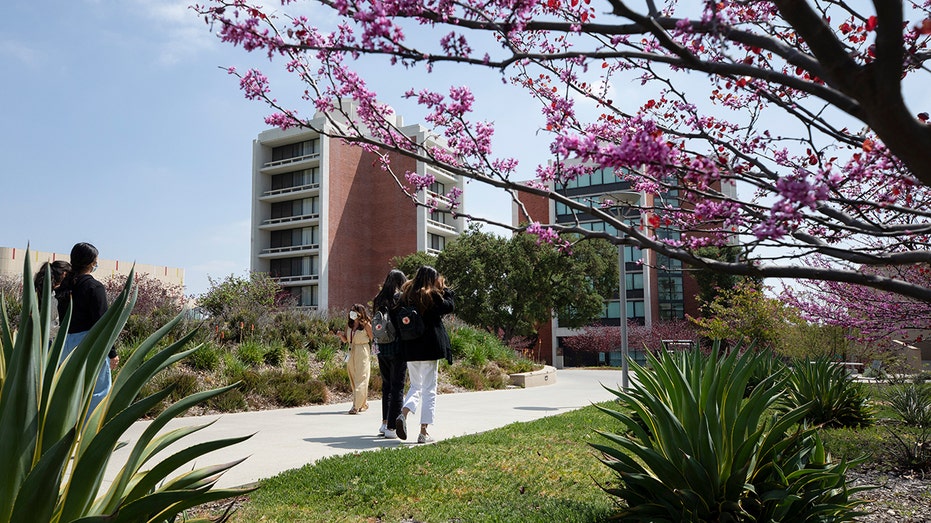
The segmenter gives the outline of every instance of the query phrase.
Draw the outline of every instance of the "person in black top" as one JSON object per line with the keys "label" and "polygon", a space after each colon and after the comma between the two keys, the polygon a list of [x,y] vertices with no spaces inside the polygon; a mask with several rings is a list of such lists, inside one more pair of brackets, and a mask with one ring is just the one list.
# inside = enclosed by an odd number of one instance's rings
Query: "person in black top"
{"label": "person in black top", "polygon": [[407,363],[410,385],[403,404],[402,413],[396,418],[396,433],[402,439],[407,439],[406,418],[408,414],[420,411],[420,432],[417,443],[433,442],[433,437],[427,433],[427,426],[434,423],[438,378],[438,361],[444,358],[451,362],[451,343],[442,320],[443,315],[454,312],[454,298],[452,290],[446,287],[444,278],[431,266],[421,266],[413,279],[404,285],[401,301],[402,305],[416,307],[423,319],[425,328],[421,336],[412,340],[402,340],[401,345],[402,352]]}
{"label": "person in black top", "polygon": [[[386,343],[378,343],[378,352],[377,356],[382,383],[382,423],[378,433],[389,439],[397,439],[397,434],[395,428],[397,418],[401,412],[406,369],[406,363],[400,353],[399,340]],[[382,311],[387,312],[389,320],[393,323],[397,333],[397,310],[401,297],[401,288],[407,281],[406,275],[398,270],[390,270],[379,292],[373,300],[373,309],[375,313]]]}
{"label": "person in black top", "polygon": [[71,264],[63,260],[55,260],[55,261],[43,263],[40,267],[34,278],[34,285],[37,296],[41,301],[44,297],[44,286],[46,273],[49,273],[52,294],[56,301],[56,310],[58,314],[58,321],[60,323],[67,311],[68,301],[70,298],[70,291],[62,284],[67,276],[72,270]]}
{"label": "person in black top", "polygon": [[[59,364],[63,362],[86,336],[89,331],[104,314],[108,308],[105,287],[90,274],[98,267],[98,250],[89,243],[82,242],[75,245],[70,252],[72,271],[63,283],[70,295],[72,303],[72,316]],[[91,414],[96,407],[108,394],[111,386],[111,369],[116,369],[119,359],[115,349],[111,348],[109,355],[109,362],[102,365],[96,381],[90,406],[87,415]]]}

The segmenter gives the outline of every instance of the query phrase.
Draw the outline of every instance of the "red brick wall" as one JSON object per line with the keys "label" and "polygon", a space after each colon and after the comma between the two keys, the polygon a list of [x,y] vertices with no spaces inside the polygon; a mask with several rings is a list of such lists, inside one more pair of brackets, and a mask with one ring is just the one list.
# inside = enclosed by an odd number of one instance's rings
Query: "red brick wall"
{"label": "red brick wall", "polygon": [[[390,175],[382,170],[375,155],[336,140],[331,140],[329,154],[329,217],[326,241],[330,252],[328,268],[329,305],[334,308],[347,308],[354,303],[368,304],[377,292],[391,266],[391,258],[408,255],[416,251],[417,239],[416,207],[397,187]],[[400,175],[416,166],[415,161],[393,154],[391,165]]]}

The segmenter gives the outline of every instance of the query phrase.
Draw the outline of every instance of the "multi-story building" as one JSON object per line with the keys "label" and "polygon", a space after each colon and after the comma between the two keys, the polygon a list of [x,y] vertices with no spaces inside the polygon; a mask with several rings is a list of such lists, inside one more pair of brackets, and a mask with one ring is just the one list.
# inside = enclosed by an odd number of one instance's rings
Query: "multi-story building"
{"label": "multi-story building", "polygon": [[[698,292],[697,284],[683,269],[681,261],[631,246],[623,246],[623,251],[626,286],[626,310],[622,312],[624,318],[649,326],[658,321],[682,319],[688,314],[697,316],[698,304],[695,298]],[[525,215],[515,205],[512,220],[514,225],[534,221],[544,224],[576,224],[585,229],[605,232],[611,235],[620,234],[614,227],[591,215],[573,210],[564,204],[539,196],[523,193],[520,198],[529,216]],[[619,200],[631,196],[630,184],[616,176],[612,170],[602,169],[576,179],[565,187],[552,190],[586,205],[597,205],[605,199]],[[588,354],[576,354],[561,345],[561,339],[574,334],[574,330],[560,327],[557,318],[541,331],[541,354],[546,361],[560,367],[593,364],[598,355]],[[632,194],[637,203],[618,207],[625,210],[624,219],[629,224],[642,227],[650,226],[644,222],[640,207],[649,208],[653,203],[647,195]],[[616,290],[614,296],[606,300],[600,324],[607,326],[619,326],[622,317],[620,293]],[[655,229],[654,234],[678,240],[678,232],[670,229]],[[668,192],[663,198],[665,204],[678,206],[675,192]],[[609,360],[618,357],[618,353],[600,355]],[[634,355],[638,348],[632,346],[630,354]]]}
{"label": "multi-story building", "polygon": [[[166,284],[184,286],[184,269],[157,265],[146,264],[127,261],[104,259],[100,258],[98,262],[98,269],[94,274],[95,278],[102,281],[111,276],[116,275],[127,276],[133,267],[136,274],[145,274],[154,279]],[[0,276],[21,278],[26,255],[26,249],[7,247],[0,247]],[[47,261],[63,260],[69,261],[69,254],[29,250],[33,271],[37,271],[41,264]]]}
{"label": "multi-story building", "polygon": [[[284,130],[272,129],[260,133],[253,144],[253,180],[251,254],[251,271],[271,274],[296,299],[298,306],[317,309],[346,308],[355,303],[367,303],[374,297],[389,270],[393,258],[421,251],[437,253],[464,229],[463,219],[454,217],[441,202],[435,210],[415,204],[400,188],[406,172],[435,176],[434,186],[415,194],[420,202],[441,201],[453,187],[464,188],[462,179],[424,163],[396,153],[389,153],[390,165],[397,179],[385,172],[377,155],[327,134],[337,131],[327,116],[317,113],[310,127],[325,131],[321,133],[305,128]],[[405,126],[398,116],[395,125],[419,143],[435,144],[426,129],[418,125]]]}

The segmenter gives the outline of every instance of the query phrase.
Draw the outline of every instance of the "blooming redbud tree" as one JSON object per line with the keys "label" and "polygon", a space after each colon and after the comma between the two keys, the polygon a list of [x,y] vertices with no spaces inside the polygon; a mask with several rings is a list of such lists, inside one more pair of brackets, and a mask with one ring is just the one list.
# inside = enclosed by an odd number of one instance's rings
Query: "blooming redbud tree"
{"label": "blooming redbud tree", "polygon": [[[589,231],[575,224],[522,226],[544,236],[567,231],[651,249],[694,266],[741,275],[823,280],[864,286],[931,302],[931,284],[901,275],[911,267],[929,266],[931,143],[927,96],[931,0],[852,2],[836,0],[719,1],[525,0],[283,0],[280,7],[252,5],[243,0],[218,0],[194,7],[223,41],[264,55],[302,81],[305,107],[280,102],[267,76],[255,68],[243,73],[231,68],[246,96],[271,106],[266,123],[283,128],[309,126],[316,111],[331,115],[337,134],[383,156],[382,167],[410,191],[429,186],[433,177],[394,171],[386,153],[400,153],[509,192],[519,206],[522,194],[540,195],[609,223],[618,235]],[[495,126],[477,117],[473,90],[438,74],[394,96],[420,105],[436,140],[417,142],[393,124],[390,93],[378,91],[388,71],[433,71],[441,66],[462,68],[461,79],[476,68],[486,68],[539,104],[539,116],[519,115],[528,139],[546,139],[551,155],[534,165],[519,165],[517,159],[493,153]],[[555,191],[578,177],[602,168],[648,196],[640,202],[650,227],[631,226],[605,207],[612,202],[576,201]],[[698,247],[740,243],[746,252],[738,261],[713,260],[696,254]],[[612,87],[635,82],[647,96],[614,99]],[[362,64],[379,63],[378,74],[366,77]],[[352,98],[357,107],[349,113],[341,101]],[[829,264],[809,262],[815,253]]]}

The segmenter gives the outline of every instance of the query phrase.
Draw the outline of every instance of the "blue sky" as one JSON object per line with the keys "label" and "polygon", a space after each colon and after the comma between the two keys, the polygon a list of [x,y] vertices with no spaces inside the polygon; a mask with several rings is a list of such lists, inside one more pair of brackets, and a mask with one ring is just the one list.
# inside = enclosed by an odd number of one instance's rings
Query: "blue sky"
{"label": "blue sky", "polygon": [[[0,246],[23,248],[29,242],[36,251],[68,252],[76,241],[94,242],[104,258],[185,268],[188,295],[207,291],[209,277],[246,274],[249,263],[250,237],[251,142],[266,126],[262,120],[269,111],[261,104],[243,99],[236,79],[220,68],[232,65],[243,71],[251,67],[269,68],[267,59],[220,43],[183,0],[61,0],[53,2],[7,1],[0,25],[1,114],[0,123]],[[545,148],[524,138],[508,140],[532,108],[520,106],[493,75],[481,82],[470,71],[468,79],[492,94],[482,110],[499,124],[500,145],[525,158],[545,154]],[[473,183],[467,187],[465,210],[509,221],[510,205],[506,196]],[[422,80],[389,74],[392,93],[424,85]],[[410,124],[420,121],[413,108],[396,99],[388,99]],[[522,162],[527,178],[532,177],[533,162]],[[439,73],[429,81],[457,80]]]}

